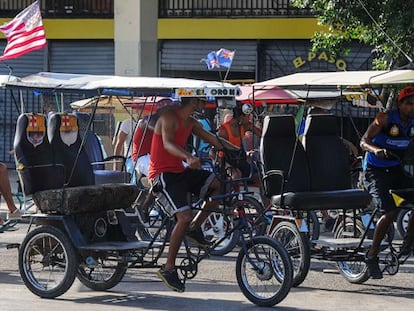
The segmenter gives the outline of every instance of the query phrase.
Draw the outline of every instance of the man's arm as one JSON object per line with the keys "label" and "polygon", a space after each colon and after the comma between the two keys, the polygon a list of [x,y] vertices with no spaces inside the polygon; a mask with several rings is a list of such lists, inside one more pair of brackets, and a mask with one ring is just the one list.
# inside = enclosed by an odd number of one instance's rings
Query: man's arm
{"label": "man's arm", "polygon": [[374,144],[372,140],[375,136],[381,132],[381,130],[387,126],[388,118],[386,113],[380,112],[376,117],[372,123],[369,126],[361,139],[360,146],[362,150],[374,153],[378,157],[383,158],[387,158],[387,151],[384,149]]}
{"label": "man's arm", "polygon": [[224,147],[230,149],[234,149],[238,151],[239,147],[231,143],[226,139],[223,137],[218,137],[212,133],[208,131],[207,131],[197,122],[195,122],[193,128],[193,133],[201,139],[218,149],[222,149]]}

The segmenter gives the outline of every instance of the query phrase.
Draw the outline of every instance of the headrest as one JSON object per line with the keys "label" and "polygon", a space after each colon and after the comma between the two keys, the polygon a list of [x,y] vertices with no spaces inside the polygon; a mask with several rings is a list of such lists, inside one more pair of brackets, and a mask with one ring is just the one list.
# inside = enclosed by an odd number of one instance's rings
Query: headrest
{"label": "headrest", "polygon": [[304,135],[307,136],[338,136],[338,124],[335,116],[331,114],[318,114],[312,115],[312,114],[307,116],[306,125]]}
{"label": "headrest", "polygon": [[43,141],[45,137],[46,131],[46,125],[45,116],[40,114],[30,113],[24,114],[27,118],[27,120],[26,133],[28,141],[35,147],[41,144]]}
{"label": "headrest", "polygon": [[54,139],[55,135],[60,135],[61,140],[67,145],[69,146],[75,143],[78,137],[79,133],[79,129],[76,116],[72,114],[64,113],[55,113],[50,116],[49,123],[48,131],[50,142]]}
{"label": "headrest", "polygon": [[296,137],[295,128],[295,124],[294,119],[292,115],[275,115],[273,116],[266,116],[264,119],[262,137],[272,137],[274,138],[279,137]]}

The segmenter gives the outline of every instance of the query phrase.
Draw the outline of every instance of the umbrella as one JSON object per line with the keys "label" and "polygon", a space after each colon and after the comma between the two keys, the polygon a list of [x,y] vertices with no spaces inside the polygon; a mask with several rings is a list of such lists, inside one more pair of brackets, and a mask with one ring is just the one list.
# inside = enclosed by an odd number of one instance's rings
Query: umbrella
{"label": "umbrella", "polygon": [[244,103],[254,104],[254,106],[263,106],[266,104],[297,104],[298,100],[290,93],[277,86],[272,86],[271,88],[261,89],[255,88],[254,90],[252,85],[246,85],[240,87],[242,94],[236,97],[237,101]]}

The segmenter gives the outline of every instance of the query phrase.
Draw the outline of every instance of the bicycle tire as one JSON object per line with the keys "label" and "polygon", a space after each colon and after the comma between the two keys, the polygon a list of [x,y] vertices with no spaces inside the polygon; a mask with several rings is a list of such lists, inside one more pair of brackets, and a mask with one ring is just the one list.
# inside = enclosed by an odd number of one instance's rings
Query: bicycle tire
{"label": "bicycle tire", "polygon": [[257,305],[267,307],[273,306],[281,302],[288,294],[291,288],[293,279],[293,270],[290,258],[285,248],[276,240],[266,236],[255,236],[252,240],[247,242],[245,247],[241,249],[238,255],[236,263],[236,276],[238,284],[243,294],[248,300]]}
{"label": "bicycle tire", "polygon": [[78,258],[77,253],[68,236],[58,228],[50,226],[40,226],[29,232],[24,239],[20,247],[19,254],[19,269],[22,280],[28,289],[34,294],[43,298],[55,298],[65,293],[72,285],[75,279],[78,267]]}
{"label": "bicycle tire", "polygon": [[97,291],[104,291],[112,288],[121,282],[127,270],[127,263],[117,262],[115,266],[110,266],[107,264],[105,264],[105,258],[95,258],[96,264],[90,266],[85,264],[81,264],[78,268],[77,277],[81,283],[90,289]]}
{"label": "bicycle tire", "polygon": [[397,220],[397,229],[401,237],[404,237],[407,231],[407,230],[409,219],[412,213],[412,210],[408,210],[404,209],[398,213]]}
{"label": "bicycle tire", "polygon": [[229,230],[233,229],[234,225],[232,216],[229,222],[225,221],[224,217],[225,217],[222,213],[218,213],[212,212],[204,222],[201,227],[204,235],[206,239],[210,241],[219,240],[225,237],[225,239],[218,245],[211,250],[210,254],[217,256],[222,256],[232,251],[237,244],[240,238],[240,230],[234,230],[229,236],[225,236]]}
{"label": "bicycle tire", "polygon": [[[361,284],[369,279],[369,273],[365,261],[339,261],[336,263],[338,270],[343,277],[349,282],[355,284]],[[351,236],[345,232],[354,232],[354,226],[353,222],[345,222],[345,231],[344,229],[343,222],[341,222],[338,227],[334,235],[334,238],[348,238]],[[357,231],[356,237],[361,237],[363,234],[365,229],[362,223],[357,221],[357,225],[356,229]]]}
{"label": "bicycle tire", "polygon": [[289,255],[292,262],[293,272],[293,279],[292,286],[295,287],[299,286],[305,280],[310,268],[311,259],[310,252],[310,243],[308,239],[306,234],[299,231],[297,227],[294,223],[287,221],[283,221],[278,223],[271,233],[270,236],[280,242],[286,249]]}

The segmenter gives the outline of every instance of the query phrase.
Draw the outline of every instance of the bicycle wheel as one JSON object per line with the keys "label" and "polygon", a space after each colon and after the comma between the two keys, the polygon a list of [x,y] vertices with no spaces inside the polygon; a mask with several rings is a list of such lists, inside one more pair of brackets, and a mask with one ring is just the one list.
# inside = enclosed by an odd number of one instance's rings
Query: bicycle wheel
{"label": "bicycle wheel", "polygon": [[404,237],[406,233],[408,225],[409,219],[412,213],[412,210],[405,210],[405,209],[400,211],[397,217],[397,229],[401,237]]}
{"label": "bicycle wheel", "polygon": [[[161,227],[163,223],[165,217],[168,217],[162,210],[158,203],[155,202],[149,209],[149,223],[145,226],[139,222],[138,224],[137,233],[138,238],[145,241],[150,241],[154,238],[156,233]],[[164,241],[166,234],[166,230],[169,225],[163,227],[157,238],[157,241]]]}
{"label": "bicycle wheel", "polygon": [[230,235],[226,236],[227,232],[234,228],[233,217],[226,217],[221,213],[212,212],[209,216],[204,222],[201,227],[204,235],[206,239],[213,242],[225,238],[221,243],[211,250],[211,255],[221,256],[226,254],[232,251],[237,244],[239,240],[240,236],[240,231],[238,230],[233,231]]}
{"label": "bicycle wheel", "polygon": [[19,252],[19,268],[20,274],[24,283],[29,290],[36,295],[43,298],[55,298],[65,293],[73,284],[78,266],[78,259],[76,251],[67,235],[57,228],[50,226],[41,226],[29,232],[22,242]]}
{"label": "bicycle wheel", "polygon": [[283,300],[289,292],[292,285],[293,270],[289,256],[285,248],[277,241],[269,237],[257,236],[247,243],[246,247],[241,249],[238,255],[236,263],[236,275],[238,284],[242,292],[247,299],[258,306],[272,306],[277,304]]}
{"label": "bicycle wheel", "polygon": [[[245,216],[247,221],[251,227],[254,236],[260,236],[265,234],[268,223],[265,218],[260,215],[263,215],[264,207],[258,200],[253,197],[249,196],[244,196],[243,200],[234,200],[232,208],[234,209],[238,207],[242,207],[245,213]],[[249,236],[246,235],[245,238],[249,240]],[[241,245],[241,242],[238,243]]]}
{"label": "bicycle wheel", "polygon": [[[340,273],[345,279],[351,283],[359,284],[363,283],[369,279],[369,273],[366,264],[364,260],[357,261],[339,261],[336,263],[338,269]],[[357,233],[354,236],[354,226],[353,222],[345,222],[345,229],[342,222],[334,234],[334,238],[342,238],[361,237],[364,232],[364,228],[362,224],[358,220],[355,233]]]}
{"label": "bicycle wheel", "polygon": [[89,288],[96,291],[104,291],[109,289],[117,285],[123,278],[127,270],[127,264],[120,262],[115,262],[112,260],[108,260],[105,258],[100,257],[92,260],[95,261],[91,264],[81,264],[78,268],[77,277],[80,281],[84,285]]}
{"label": "bicycle wheel", "polygon": [[295,224],[287,221],[283,221],[276,225],[276,226],[271,233],[270,236],[280,242],[286,249],[289,255],[292,262],[293,272],[293,279],[292,286],[295,287],[299,286],[305,279],[308,273],[310,266],[311,259],[310,254],[310,248],[309,241],[306,234],[299,232],[299,231]]}

